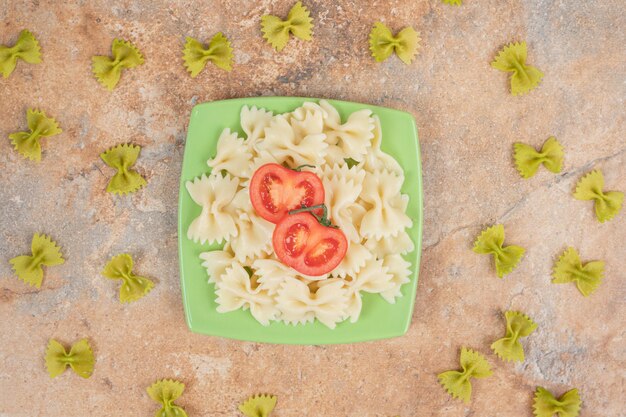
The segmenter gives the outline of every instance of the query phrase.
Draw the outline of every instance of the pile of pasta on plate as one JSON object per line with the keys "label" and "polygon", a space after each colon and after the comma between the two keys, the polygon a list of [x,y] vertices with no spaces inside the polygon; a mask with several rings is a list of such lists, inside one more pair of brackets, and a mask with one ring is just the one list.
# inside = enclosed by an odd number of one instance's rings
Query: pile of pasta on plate
{"label": "pile of pasta on plate", "polygon": [[186,187],[194,202],[202,207],[201,213],[188,227],[187,238],[200,243],[223,243],[223,249],[204,252],[200,256],[216,294],[217,310],[224,313],[240,309],[248,310],[257,321],[264,325],[276,320],[295,325],[319,321],[331,329],[343,320],[357,321],[363,308],[362,293],[377,293],[391,304],[400,296],[402,285],[409,282],[411,264],[402,257],[415,248],[406,230],[413,225],[406,212],[409,197],[401,193],[404,171],[394,158],[381,150],[382,133],[379,118],[368,109],[352,112],[343,124],[338,112],[329,102],[322,100],[318,103],[308,101],[291,112],[276,115],[262,108],[243,106],[239,120],[245,139],[226,127],[219,136],[215,157],[207,161],[212,173],[186,182]]}

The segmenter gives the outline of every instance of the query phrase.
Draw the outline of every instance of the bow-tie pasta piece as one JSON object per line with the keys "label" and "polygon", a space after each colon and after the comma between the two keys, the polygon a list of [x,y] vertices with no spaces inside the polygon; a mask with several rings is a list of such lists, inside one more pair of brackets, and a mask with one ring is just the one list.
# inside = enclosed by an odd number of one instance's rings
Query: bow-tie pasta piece
{"label": "bow-tie pasta piece", "polygon": [[133,68],[144,64],[144,59],[140,51],[130,42],[119,39],[114,39],[112,43],[112,56],[92,56],[92,71],[99,83],[110,91],[114,89],[119,81],[123,70]]}
{"label": "bow-tie pasta piece", "polygon": [[593,200],[596,216],[601,223],[610,220],[620,212],[624,198],[624,193],[616,191],[612,191],[604,192],[604,178],[602,172],[598,170],[594,170],[581,178],[577,184],[576,189],[574,193],[574,197],[579,200]]}
{"label": "bow-tie pasta piece", "polygon": [[208,283],[219,283],[223,274],[225,273],[227,267],[231,265],[236,260],[232,251],[222,250],[215,250],[201,253],[200,257],[203,261],[202,266],[206,268],[208,276]]}
{"label": "bow-tie pasta piece", "polygon": [[341,118],[337,110],[327,100],[321,100],[319,106],[324,113],[324,132],[327,136],[326,140],[331,146],[327,158],[329,164],[344,163],[343,159],[352,158],[359,161],[364,159],[370,150],[374,136],[375,121],[370,109],[357,110],[349,115],[345,123],[342,124]]}
{"label": "bow-tie pasta piece", "polygon": [[471,395],[472,391],[471,378],[484,378],[492,375],[491,367],[483,355],[475,351],[463,347],[461,351],[460,362],[463,371],[447,371],[438,375],[438,379],[447,392],[454,398],[458,398],[462,400],[466,403],[470,402]]}
{"label": "bow-tie pasta piece", "polygon": [[121,195],[134,192],[144,187],[147,183],[145,179],[136,171],[131,168],[135,163],[139,156],[141,150],[140,146],[129,144],[120,144],[104,152],[100,156],[104,163],[117,171],[109,181],[106,191],[113,194],[117,194]]}
{"label": "bow-tie pasta piece", "polygon": [[452,5],[460,6],[462,4],[462,0],[443,0],[444,3]]}
{"label": "bow-tie pasta piece", "polygon": [[128,254],[121,254],[114,257],[110,260],[102,271],[102,275],[109,279],[118,280],[122,280],[119,297],[121,302],[125,303],[135,301],[145,296],[154,287],[154,283],[150,279],[136,275],[132,272],[133,264],[132,257]]}
{"label": "bow-tie pasta piece", "polygon": [[31,251],[32,255],[24,255],[15,257],[10,260],[12,267],[19,279],[28,284],[37,288],[40,288],[43,278],[43,271],[42,266],[51,266],[63,264],[64,262],[60,249],[54,241],[48,236],[41,234],[34,234],[31,244]]}
{"label": "bow-tie pasta piece", "polygon": [[255,106],[249,107],[247,105],[242,107],[240,114],[240,122],[241,128],[246,135],[246,140],[252,149],[257,150],[256,145],[259,141],[265,138],[265,128],[269,127],[271,121],[273,117],[273,112]]}
{"label": "bow-tie pasta piece", "polygon": [[256,259],[252,264],[254,275],[258,277],[257,281],[260,289],[265,290],[272,296],[276,295],[283,283],[291,279],[297,279],[296,272],[295,270],[274,259]]}
{"label": "bow-tie pasta piece", "polygon": [[269,417],[276,405],[277,400],[277,396],[261,394],[259,395],[254,395],[247,399],[246,401],[239,405],[239,410],[247,417]]}
{"label": "bow-tie pasta piece", "polygon": [[553,283],[561,284],[574,282],[581,293],[585,297],[591,295],[601,283],[604,273],[604,261],[596,261],[588,262],[583,266],[578,253],[574,248],[569,247],[561,256],[556,263],[553,272]]}
{"label": "bow-tie pasta piece", "polygon": [[76,374],[83,378],[89,378],[93,372],[95,361],[94,355],[87,340],[83,339],[73,344],[68,353],[61,344],[55,340],[51,338],[46,351],[45,360],[48,372],[51,378],[61,375],[69,365]]}
{"label": "bow-tie pasta piece", "polygon": [[332,271],[332,275],[336,277],[345,278],[348,276],[355,276],[366,264],[369,260],[373,258],[373,254],[366,248],[362,244],[354,242],[350,242],[346,254],[338,266]]}
{"label": "bow-tie pasta piece", "polygon": [[[254,259],[263,257],[272,253],[271,239],[267,238],[272,235],[274,229],[274,225],[259,216],[253,211],[249,213],[240,213],[236,222],[237,235],[231,238],[229,242],[237,260],[245,264],[250,264]],[[247,194],[247,189],[239,191]]]}
{"label": "bow-tie pasta piece", "polygon": [[362,237],[368,238],[380,239],[384,237],[395,236],[406,228],[412,227],[412,220],[407,216],[406,211],[408,203],[408,196],[401,193],[403,178],[385,170],[381,170],[371,174],[365,177],[361,194],[361,199],[371,207],[362,217],[360,227],[360,233]]}
{"label": "bow-tie pasta piece", "polygon": [[563,148],[558,141],[554,137],[550,137],[543,145],[540,153],[532,147],[526,144],[518,142],[514,144],[514,158],[516,166],[520,174],[524,178],[529,178],[534,176],[539,166],[543,164],[545,168],[554,173],[561,172],[564,155]]}
{"label": "bow-tie pasta piece", "polygon": [[214,158],[207,161],[208,166],[211,167],[211,172],[216,174],[222,171],[227,171],[230,175],[238,177],[249,178],[251,174],[249,171],[252,157],[252,153],[248,146],[248,143],[238,136],[236,132],[231,132],[229,128],[225,128],[218,138],[216,154]]}
{"label": "bow-tie pasta piece", "polygon": [[359,318],[362,308],[362,296],[361,292],[370,293],[384,293],[394,290],[393,276],[389,272],[388,267],[383,266],[382,260],[371,257],[356,275],[345,278],[349,299],[346,314],[354,324]]}
{"label": "bow-tie pasta piece", "polygon": [[308,41],[312,39],[312,31],[313,25],[309,10],[299,1],[291,8],[285,21],[276,16],[272,15],[263,15],[261,21],[263,36],[270,44],[273,47],[279,52],[285,47],[289,40],[290,33],[300,39]]}
{"label": "bow-tie pasta piece", "polygon": [[233,50],[229,41],[220,31],[210,40],[207,48],[198,40],[190,37],[186,37],[186,42],[183,51],[183,57],[184,65],[193,79],[205,68],[208,61],[210,61],[219,68],[230,72],[232,68]]}
{"label": "bow-tie pasta piece", "polygon": [[388,255],[393,254],[399,254],[404,255],[414,250],[415,248],[414,244],[407,232],[404,229],[395,236],[385,237],[379,239],[369,238],[365,240],[364,245],[374,255],[379,258],[383,258]]}
{"label": "bow-tie pasta piece", "polygon": [[381,150],[382,134],[382,129],[379,117],[375,114],[372,118],[374,123],[373,136],[371,142],[371,148],[360,163],[361,167],[370,172],[385,170],[389,171],[404,179],[404,171],[397,161],[390,155]]}
{"label": "bow-tie pasta piece", "polygon": [[200,215],[192,221],[187,232],[187,237],[195,242],[214,244],[225,240],[227,241],[232,237],[237,235],[237,229],[234,216],[225,209],[235,197],[239,184],[239,179],[228,175],[213,174],[207,177],[204,173],[202,176],[186,182],[186,187],[191,197],[195,203],[202,207]]}
{"label": "bow-tie pasta piece", "polygon": [[537,329],[537,324],[528,317],[522,313],[513,311],[505,311],[506,325],[506,333],[504,337],[494,342],[491,346],[497,356],[506,361],[516,361],[523,362],[525,357],[523,347],[520,342],[519,338],[528,336]]}
{"label": "bow-tie pasta piece", "polygon": [[[350,175],[346,176],[325,176],[322,178],[325,194],[325,204],[329,209],[329,216],[332,222],[340,228],[346,236],[350,242],[361,242],[358,227],[366,209],[357,202],[362,190],[362,183],[365,172],[353,167],[353,171],[363,174],[355,179],[348,179]],[[338,170],[330,172],[342,172]]]}
{"label": "bow-tie pasta piece", "polygon": [[31,64],[37,64],[42,63],[40,47],[38,42],[34,35],[29,30],[22,30],[15,44],[11,47],[4,45],[0,45],[0,70],[4,78],[8,78],[15,68],[19,59]]}
{"label": "bow-tie pasta piece", "polygon": [[577,389],[573,389],[565,393],[558,399],[549,391],[542,387],[537,387],[534,398],[533,409],[533,414],[537,417],[553,417],[555,414],[559,417],[577,417],[579,414],[582,401],[581,400]]}
{"label": "bow-tie pasta piece", "polygon": [[473,251],[479,254],[493,254],[498,277],[501,278],[515,269],[525,252],[524,248],[515,245],[503,246],[505,237],[504,226],[499,224],[486,229],[479,235],[474,244]]}
{"label": "bow-tie pasta piece", "polygon": [[397,298],[402,296],[401,290],[402,286],[410,281],[411,269],[410,270],[411,264],[404,259],[400,254],[393,254],[384,256],[382,266],[383,270],[386,269],[391,276],[390,282],[391,288],[385,291],[381,292],[381,296],[390,304],[395,304]]}
{"label": "bow-tie pasta piece", "polygon": [[259,285],[255,276],[251,277],[246,269],[240,263],[233,263],[232,266],[228,267],[222,276],[221,280],[217,286],[217,296],[216,303],[218,304],[217,311],[223,313],[237,310],[241,308],[245,310],[249,309],[253,317],[260,323],[265,326],[269,325],[270,320],[276,319],[278,311],[273,299],[269,294],[267,290],[263,290]]}
{"label": "bow-tie pasta piece", "polygon": [[527,54],[527,46],[525,41],[520,43],[511,43],[503,48],[495,59],[491,64],[492,67],[501,71],[513,73],[510,80],[511,88],[512,95],[521,95],[527,93],[536,87],[540,82],[544,74],[536,68],[526,64]]}
{"label": "bow-tie pasta piece", "polygon": [[174,404],[174,401],[178,399],[182,394],[185,388],[184,384],[178,381],[168,379],[165,379],[154,382],[151,386],[147,388],[147,392],[152,399],[162,405],[162,408],[156,412],[155,417],[187,417],[187,415],[183,408]]}
{"label": "bow-tie pasta piece", "polygon": [[406,64],[410,64],[417,54],[419,49],[420,36],[411,26],[402,29],[395,37],[387,26],[381,22],[377,22],[372,29],[369,37],[370,51],[377,62],[381,62],[389,58],[393,52]]}
{"label": "bow-tie pasta piece", "polygon": [[291,322],[298,321],[293,318],[307,318],[312,315],[323,324],[329,328],[334,329],[337,323],[343,320],[348,298],[344,285],[343,280],[337,279],[329,279],[320,281],[316,281],[317,286],[317,290],[313,292],[307,284],[297,279],[288,279],[281,286],[276,297],[276,301],[283,316]]}
{"label": "bow-tie pasta piece", "polygon": [[15,149],[26,158],[39,162],[41,159],[41,150],[40,139],[43,137],[50,137],[62,133],[62,130],[54,118],[46,116],[44,112],[34,109],[27,109],[27,122],[29,131],[17,132],[10,134],[9,137]]}

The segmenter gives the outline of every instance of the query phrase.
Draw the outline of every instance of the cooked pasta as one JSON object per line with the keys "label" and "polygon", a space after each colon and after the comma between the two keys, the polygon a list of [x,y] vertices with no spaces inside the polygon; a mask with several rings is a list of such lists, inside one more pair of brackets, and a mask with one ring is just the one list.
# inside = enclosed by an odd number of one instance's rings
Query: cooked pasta
{"label": "cooked pasta", "polygon": [[[379,118],[369,110],[354,111],[343,123],[339,112],[324,99],[318,103],[308,102],[288,113],[276,114],[261,108],[244,106],[239,115],[243,139],[226,127],[219,136],[215,156],[207,161],[212,173],[187,182],[186,187],[193,201],[201,207],[201,213],[190,225],[187,231],[188,238],[200,244],[224,243],[223,249],[201,252],[200,257],[208,275],[208,281],[215,286],[217,310],[222,313],[243,309],[248,310],[257,321],[264,325],[277,320],[294,326],[318,321],[331,329],[344,320],[357,321],[363,308],[362,293],[378,294],[392,305],[401,294],[402,286],[410,281],[411,264],[402,257],[415,249],[407,230],[414,224],[406,213],[409,197],[400,192],[405,178],[402,168],[393,157],[381,150],[382,132]],[[348,240],[348,249],[340,264],[328,274],[316,277],[304,276],[278,260],[271,244],[274,225],[257,215],[250,201],[249,182],[255,170],[268,163],[279,163],[294,168],[304,164],[321,179],[330,220],[342,230]]]}

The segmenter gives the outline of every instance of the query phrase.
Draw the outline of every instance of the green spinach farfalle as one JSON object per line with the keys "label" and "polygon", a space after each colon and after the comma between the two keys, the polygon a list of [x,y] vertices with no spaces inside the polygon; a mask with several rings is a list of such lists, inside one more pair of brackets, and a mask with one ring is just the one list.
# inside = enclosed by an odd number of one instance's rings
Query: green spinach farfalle
{"label": "green spinach farfalle", "polygon": [[32,160],[39,162],[41,159],[41,146],[40,142],[41,138],[53,136],[63,132],[54,118],[46,116],[44,112],[36,109],[27,109],[27,123],[29,131],[24,131],[12,133],[9,136],[14,147],[18,152],[26,158]]}
{"label": "green spinach farfalle", "polygon": [[136,67],[144,63],[144,59],[138,48],[131,43],[127,41],[119,39],[114,39],[112,43],[112,56],[92,56],[92,71],[99,83],[110,91],[114,89],[118,83],[122,74],[122,70]]}
{"label": "green spinach farfalle", "polygon": [[73,344],[68,353],[63,346],[57,340],[51,339],[47,347],[45,359],[46,364],[50,377],[54,378],[62,374],[69,365],[76,374],[83,378],[88,378],[93,374],[95,360],[94,355],[87,339],[82,339]]}
{"label": "green spinach farfalle", "polygon": [[540,152],[533,147],[523,143],[517,142],[514,145],[514,158],[516,166],[520,174],[524,178],[529,178],[534,176],[540,165],[543,164],[545,168],[554,173],[561,173],[564,155],[563,148],[558,141],[554,137],[550,137],[544,143]]}
{"label": "green spinach farfalle", "polygon": [[377,22],[372,29],[369,36],[370,51],[377,62],[381,62],[387,59],[395,52],[399,59],[406,64],[410,64],[417,54],[419,49],[420,38],[418,33],[410,26],[403,29],[394,36],[390,29],[386,25],[381,22]]}
{"label": "green spinach farfalle", "polygon": [[562,284],[574,282],[582,295],[586,297],[592,294],[600,284],[603,277],[605,265],[603,261],[595,261],[589,262],[583,265],[577,250],[569,246],[559,258],[554,266],[553,275],[553,283]]}
{"label": "green spinach farfalle", "polygon": [[574,194],[574,197],[579,200],[593,200],[597,218],[601,223],[612,219],[621,209],[624,198],[624,193],[617,191],[604,191],[604,178],[601,170],[594,170],[582,177],[577,184]]}
{"label": "green spinach farfalle", "polygon": [[122,280],[119,296],[121,302],[125,303],[135,301],[146,295],[154,286],[154,282],[147,278],[135,275],[132,270],[133,266],[133,258],[128,254],[121,254],[114,257],[110,260],[102,271],[102,275],[110,279],[117,280]]}
{"label": "green spinach farfalle", "polygon": [[504,47],[495,59],[491,64],[492,67],[501,71],[512,73],[510,81],[512,95],[521,95],[527,93],[536,87],[540,82],[543,76],[542,72],[536,68],[527,64],[527,46],[525,41],[520,43],[512,43]]}
{"label": "green spinach farfalle", "polygon": [[65,262],[62,256],[59,246],[48,236],[41,234],[34,234],[31,244],[31,249],[32,255],[25,255],[14,257],[9,261],[19,279],[32,286],[40,288],[43,278],[43,271],[42,266],[51,266],[63,264]]}
{"label": "green spinach farfalle", "polygon": [[31,64],[37,64],[42,63],[40,47],[38,42],[34,35],[29,30],[22,30],[16,43],[12,46],[0,45],[0,71],[4,78],[8,78],[14,70],[17,64],[18,59]]}
{"label": "green spinach farfalle", "polygon": [[288,43],[290,33],[300,39],[308,41],[312,39],[312,30],[313,26],[309,11],[299,0],[291,9],[286,20],[273,15],[263,15],[261,21],[263,36],[277,51],[281,51]]}
{"label": "green spinach farfalle", "polygon": [[115,194],[125,194],[135,192],[146,185],[146,180],[136,171],[131,168],[135,163],[139,156],[141,150],[140,146],[129,144],[120,144],[106,151],[99,156],[108,166],[117,170],[113,177],[109,181],[106,191]]}
{"label": "green spinach farfalle", "polygon": [[441,384],[453,398],[458,398],[467,403],[470,401],[472,391],[471,378],[484,378],[492,375],[492,371],[490,366],[485,357],[481,354],[473,350],[462,347],[460,358],[460,364],[463,371],[447,371],[439,374],[438,378]]}
{"label": "green spinach farfalle", "polygon": [[522,313],[513,311],[505,311],[506,325],[506,332],[504,337],[494,342],[491,347],[497,356],[506,361],[516,361],[523,362],[525,357],[523,347],[520,342],[519,338],[528,336],[536,330],[537,324],[528,317]]}
{"label": "green spinach farfalle", "polygon": [[542,387],[537,387],[534,398],[533,408],[533,412],[536,417],[552,417],[556,415],[559,417],[578,417],[581,405],[581,400],[577,389],[573,389],[565,393],[558,399],[549,391]]}
{"label": "green spinach farfalle", "polygon": [[497,275],[501,278],[512,271],[517,265],[525,252],[524,248],[515,245],[503,246],[505,237],[504,226],[499,224],[486,229],[479,235],[474,244],[473,251],[480,254],[492,254],[494,258]]}
{"label": "green spinach farfalle", "polygon": [[162,407],[156,412],[155,417],[187,417],[187,414],[182,407],[181,407],[173,403],[183,394],[185,385],[181,382],[169,379],[163,379],[155,382],[149,387],[147,389],[149,396],[155,401],[161,404]]}
{"label": "green spinach farfalle", "polygon": [[259,395],[254,395],[249,398],[243,403],[239,405],[239,410],[247,417],[269,417],[271,413],[275,407],[277,400],[276,396],[270,395],[261,394]]}
{"label": "green spinach farfalle", "polygon": [[233,50],[229,41],[220,31],[210,41],[207,48],[198,40],[191,37],[186,37],[186,42],[183,51],[183,57],[184,65],[190,74],[192,78],[196,77],[205,67],[208,61],[210,61],[219,68],[228,71],[232,70]]}

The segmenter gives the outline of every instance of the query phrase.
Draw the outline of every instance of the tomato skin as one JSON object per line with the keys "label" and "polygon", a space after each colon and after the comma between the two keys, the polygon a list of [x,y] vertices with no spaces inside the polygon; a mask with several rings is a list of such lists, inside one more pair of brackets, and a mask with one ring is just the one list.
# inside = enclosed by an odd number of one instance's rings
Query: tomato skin
{"label": "tomato skin", "polygon": [[325,197],[324,187],[320,178],[312,172],[304,171],[296,171],[274,163],[270,163],[262,166],[254,173],[249,186],[251,202],[258,215],[270,222],[276,224],[292,210],[324,203]]}
{"label": "tomato skin", "polygon": [[279,260],[302,274],[310,276],[320,276],[328,273],[337,267],[346,254],[348,243],[344,233],[339,229],[322,225],[311,213],[302,212],[284,217],[277,225],[274,230],[272,240],[274,250]]}

